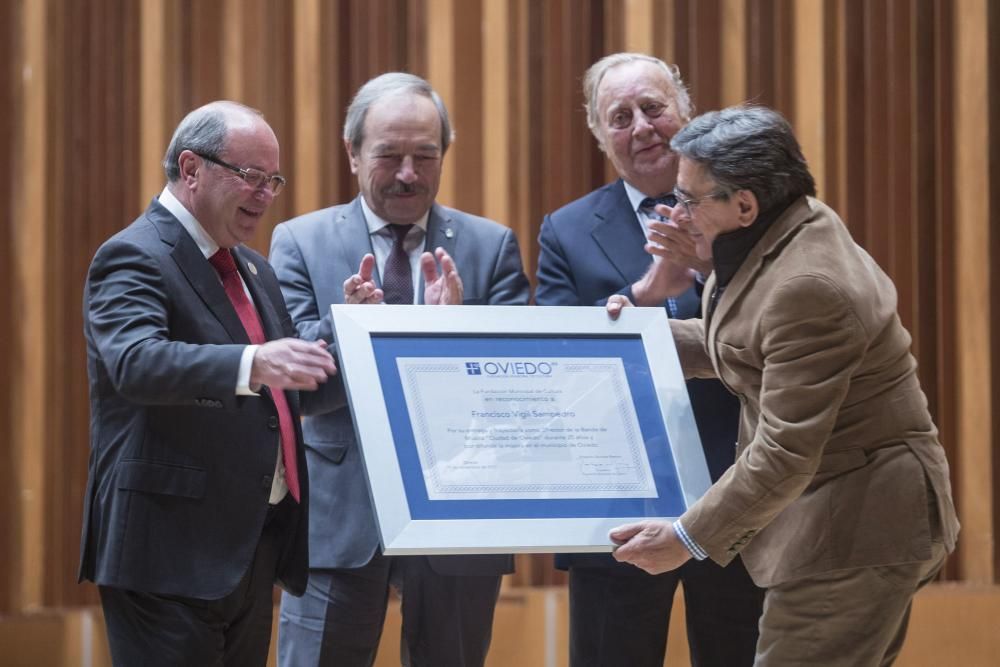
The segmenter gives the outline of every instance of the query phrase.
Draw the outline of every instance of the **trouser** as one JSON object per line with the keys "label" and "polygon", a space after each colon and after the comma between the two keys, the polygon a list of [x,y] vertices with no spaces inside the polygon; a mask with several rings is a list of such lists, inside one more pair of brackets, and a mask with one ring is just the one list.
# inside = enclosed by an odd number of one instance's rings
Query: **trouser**
{"label": "trouser", "polygon": [[756,661],[757,666],[814,665],[856,667],[891,665],[901,650],[905,637],[913,597],[917,591],[933,579],[941,569],[947,554],[943,542],[932,542],[932,559],[921,562],[835,571],[769,588],[766,594]]}
{"label": "trouser", "polygon": [[212,600],[149,593],[105,586],[99,587],[112,660],[115,667],[215,667],[219,666],[250,667],[266,665],[271,633],[273,602],[272,592],[285,529],[286,506],[280,505],[269,514],[250,566],[236,588],[223,598]]}
{"label": "trouser", "polygon": [[764,591],[753,584],[741,560],[737,559],[724,568],[710,561],[690,561],[677,570],[657,575],[651,575],[631,565],[595,566],[572,565],[569,576],[570,604],[570,663],[572,667],[663,667],[671,608],[678,583],[682,584],[685,601],[687,635],[692,666],[697,667],[739,667],[752,665],[756,646]]}
{"label": "trouser", "polygon": [[484,664],[491,639],[493,616],[501,580],[500,575],[470,576],[441,575],[431,567],[426,556],[386,557],[377,554],[366,566],[352,569],[311,569],[306,593],[301,599],[283,594],[280,614],[278,662],[281,667],[368,667],[374,663],[384,623],[390,585],[401,591],[402,631],[401,662],[410,667],[480,667]]}

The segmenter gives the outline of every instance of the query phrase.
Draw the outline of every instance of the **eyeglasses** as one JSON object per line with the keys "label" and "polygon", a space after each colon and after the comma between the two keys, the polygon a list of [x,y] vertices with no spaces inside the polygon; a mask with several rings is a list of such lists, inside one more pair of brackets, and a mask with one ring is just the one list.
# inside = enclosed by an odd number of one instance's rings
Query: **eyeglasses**
{"label": "eyeglasses", "polygon": [[275,196],[279,194],[286,184],[286,179],[278,174],[270,175],[260,170],[252,168],[241,168],[223,161],[219,158],[192,151],[200,157],[208,161],[237,173],[248,185],[254,189],[258,189],[266,185]]}
{"label": "eyeglasses", "polygon": [[678,204],[683,206],[684,210],[688,217],[693,216],[693,209],[706,200],[715,199],[724,199],[728,197],[730,193],[728,190],[716,189],[700,197],[694,198],[685,197],[682,193],[675,188],[673,192]]}

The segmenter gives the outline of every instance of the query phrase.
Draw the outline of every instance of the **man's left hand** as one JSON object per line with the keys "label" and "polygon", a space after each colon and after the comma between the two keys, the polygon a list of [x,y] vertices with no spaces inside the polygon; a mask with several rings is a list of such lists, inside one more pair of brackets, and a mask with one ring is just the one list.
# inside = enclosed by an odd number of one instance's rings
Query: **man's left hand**
{"label": "man's left hand", "polygon": [[[464,288],[454,261],[443,248],[437,247],[433,257],[429,251],[422,254],[420,260],[425,286],[424,303],[428,305],[462,305],[464,296]],[[435,255],[441,266],[441,275],[438,274],[437,265],[434,260]]]}
{"label": "man's left hand", "polygon": [[660,520],[648,520],[632,524],[628,524],[614,529],[609,534],[612,541],[619,545],[613,553],[617,561],[630,563],[652,574],[658,574],[676,569],[691,559],[691,554],[675,533],[672,523]]}

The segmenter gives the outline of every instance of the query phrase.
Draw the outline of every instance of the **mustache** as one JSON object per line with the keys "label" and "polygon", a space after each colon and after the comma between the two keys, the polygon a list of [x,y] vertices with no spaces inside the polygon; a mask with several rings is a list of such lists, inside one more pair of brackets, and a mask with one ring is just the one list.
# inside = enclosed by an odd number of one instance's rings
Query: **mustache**
{"label": "mustache", "polygon": [[427,187],[421,185],[396,182],[394,184],[382,191],[384,194],[390,196],[406,194],[427,194],[429,191]]}

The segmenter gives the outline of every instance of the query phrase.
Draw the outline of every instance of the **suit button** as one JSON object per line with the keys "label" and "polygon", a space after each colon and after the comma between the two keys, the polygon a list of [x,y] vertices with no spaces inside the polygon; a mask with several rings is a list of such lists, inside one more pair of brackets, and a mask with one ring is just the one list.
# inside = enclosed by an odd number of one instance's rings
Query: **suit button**
{"label": "suit button", "polygon": [[264,490],[270,490],[272,486],[272,477],[266,475],[262,478],[261,485]]}
{"label": "suit button", "polygon": [[268,418],[267,425],[270,430],[277,430],[279,425],[279,421],[277,417],[272,415]]}

